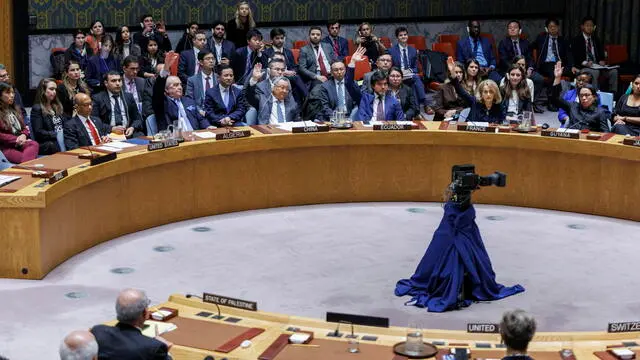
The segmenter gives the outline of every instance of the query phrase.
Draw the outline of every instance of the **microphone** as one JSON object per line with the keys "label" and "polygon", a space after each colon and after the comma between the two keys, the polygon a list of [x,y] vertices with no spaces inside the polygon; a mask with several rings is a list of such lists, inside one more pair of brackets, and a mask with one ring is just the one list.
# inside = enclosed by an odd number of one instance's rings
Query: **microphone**
{"label": "microphone", "polygon": [[547,123],[543,123],[541,126],[542,129],[547,129],[551,126]]}
{"label": "microphone", "polygon": [[337,325],[336,329],[335,330],[331,335],[331,336],[336,337],[340,337],[343,335],[339,332],[340,324],[342,322],[338,322]]}
{"label": "microphone", "polygon": [[[219,320],[224,318],[224,316],[221,316],[221,310],[218,304],[214,303],[211,304],[213,304],[216,306],[217,310],[217,315],[216,315],[211,318],[216,319],[218,319]],[[203,297],[193,294],[187,293],[186,296],[186,298],[194,298],[192,297],[198,298],[204,301]]]}

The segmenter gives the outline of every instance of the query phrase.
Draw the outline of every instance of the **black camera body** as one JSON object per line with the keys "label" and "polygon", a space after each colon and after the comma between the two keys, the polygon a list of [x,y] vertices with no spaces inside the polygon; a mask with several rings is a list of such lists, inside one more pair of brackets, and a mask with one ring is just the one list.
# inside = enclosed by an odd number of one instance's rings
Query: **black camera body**
{"label": "black camera body", "polygon": [[471,202],[471,193],[483,186],[489,186],[494,185],[500,187],[506,186],[506,174],[497,171],[487,176],[480,176],[475,173],[475,166],[471,164],[467,164],[463,165],[454,165],[452,168],[452,178],[450,188],[451,194],[449,200],[451,201],[464,210],[470,206]]}

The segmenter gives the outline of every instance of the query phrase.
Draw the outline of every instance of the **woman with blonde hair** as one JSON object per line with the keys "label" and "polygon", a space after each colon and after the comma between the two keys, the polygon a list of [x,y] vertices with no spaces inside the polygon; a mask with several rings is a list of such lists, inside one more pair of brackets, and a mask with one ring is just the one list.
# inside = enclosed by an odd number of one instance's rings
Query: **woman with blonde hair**
{"label": "woman with blonde hair", "polygon": [[29,129],[24,123],[21,109],[15,102],[15,93],[13,87],[4,82],[0,82],[0,150],[11,163],[20,163],[32,160],[37,157],[39,148],[38,143],[29,139]]}
{"label": "woman with blonde hair", "polygon": [[62,77],[63,82],[58,87],[57,93],[59,101],[62,105],[64,115],[70,118],[73,114],[73,110],[74,106],[73,101],[74,96],[78,93],[84,93],[90,96],[91,92],[85,81],[83,80],[79,62],[75,60],[70,60],[65,64],[65,68]]}
{"label": "woman with blonde hair", "polygon": [[247,1],[242,1],[238,3],[234,18],[228,21],[226,27],[226,38],[234,44],[238,48],[247,46],[246,36],[249,30],[256,28],[256,23],[254,19],[250,5]]}
{"label": "woman with blonde hair", "polygon": [[[467,118],[467,122],[484,122],[498,124],[502,124],[506,117],[505,108],[502,105],[502,97],[497,84],[492,80],[483,80],[478,86],[475,96],[468,93],[455,76],[451,80],[458,94],[465,99],[471,104],[470,108],[470,112]],[[448,70],[450,74],[455,74],[455,63],[452,57],[449,57],[447,61]]]}
{"label": "woman with blonde hair", "polygon": [[40,144],[39,151],[39,155],[47,155],[66,150],[59,145],[64,144],[63,125],[64,114],[63,113],[63,107],[57,95],[57,85],[54,79],[46,78],[41,80],[37,88],[33,106],[31,112],[31,123],[34,139]]}

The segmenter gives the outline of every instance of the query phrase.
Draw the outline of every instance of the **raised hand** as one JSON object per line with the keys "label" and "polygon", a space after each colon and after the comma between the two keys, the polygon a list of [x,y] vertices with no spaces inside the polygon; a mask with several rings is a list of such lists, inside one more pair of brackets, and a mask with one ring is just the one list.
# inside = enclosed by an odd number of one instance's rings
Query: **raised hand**
{"label": "raised hand", "polygon": [[359,46],[354,53],[351,58],[351,63],[355,63],[363,60],[363,57],[366,52],[366,48]]}
{"label": "raised hand", "polygon": [[263,74],[262,69],[262,64],[258,62],[255,65],[252,72],[252,77],[254,81],[259,82],[261,79]]}
{"label": "raised hand", "polygon": [[[179,60],[179,57],[177,56],[166,56],[165,59],[164,69],[171,69],[174,64]],[[174,50],[169,52],[167,52],[167,55],[171,54],[175,54]]]}
{"label": "raised hand", "polygon": [[559,61],[555,64],[554,71],[554,77],[560,79],[562,76],[563,70],[562,63],[563,62]]}
{"label": "raised hand", "polygon": [[455,72],[455,62],[453,58],[454,57],[449,56],[447,59],[447,65],[449,72],[450,76],[454,76]]}

